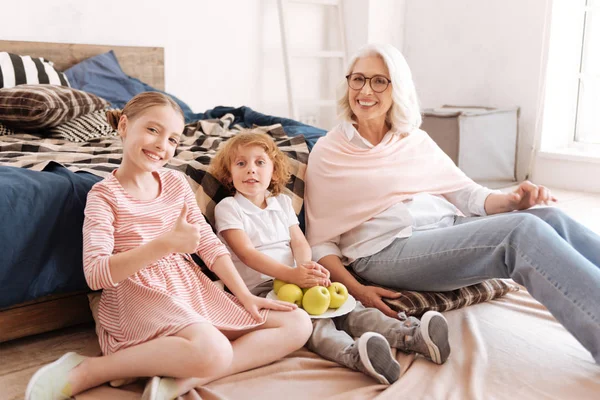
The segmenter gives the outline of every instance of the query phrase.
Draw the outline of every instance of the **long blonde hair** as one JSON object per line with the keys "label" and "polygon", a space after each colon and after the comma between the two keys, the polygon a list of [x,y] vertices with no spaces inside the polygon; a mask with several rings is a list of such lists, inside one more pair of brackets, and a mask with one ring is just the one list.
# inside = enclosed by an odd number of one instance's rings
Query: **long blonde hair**
{"label": "long blonde hair", "polygon": [[273,163],[273,172],[270,184],[268,188],[272,196],[277,196],[283,191],[291,176],[289,159],[277,146],[272,138],[268,134],[249,131],[243,131],[226,141],[224,146],[219,150],[211,162],[209,172],[217,179],[233,194],[235,191],[232,180],[231,166],[240,147],[257,146],[262,148]]}
{"label": "long blonde hair", "polygon": [[[388,69],[390,75],[392,90],[392,105],[386,117],[386,121],[390,124],[392,129],[404,132],[409,132],[420,127],[422,120],[418,98],[410,69],[401,52],[393,46],[388,44],[369,44],[362,48],[353,56],[348,65],[345,75],[351,74],[358,59],[375,55],[381,57]],[[354,115],[350,107],[347,82],[345,77],[338,86],[337,106],[338,118],[343,121],[354,122]]]}
{"label": "long blonde hair", "polygon": [[122,110],[110,110],[106,111],[106,116],[107,120],[113,129],[117,130],[122,115],[124,115],[131,120],[147,109],[156,106],[171,106],[184,120],[184,114],[179,105],[169,96],[159,92],[143,92],[130,99]]}

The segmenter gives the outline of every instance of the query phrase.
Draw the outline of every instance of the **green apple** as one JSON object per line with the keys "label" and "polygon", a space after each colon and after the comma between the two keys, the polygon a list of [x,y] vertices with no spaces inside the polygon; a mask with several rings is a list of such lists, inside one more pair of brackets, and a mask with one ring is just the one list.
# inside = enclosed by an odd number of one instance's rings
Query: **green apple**
{"label": "green apple", "polygon": [[277,295],[279,291],[279,290],[283,285],[287,284],[287,282],[277,279],[275,279],[273,283],[273,289],[275,294]]}
{"label": "green apple", "polygon": [[327,288],[330,294],[331,301],[329,307],[335,309],[339,308],[345,303],[348,298],[348,291],[346,287],[342,283],[338,282],[332,282],[330,286]]}
{"label": "green apple", "polygon": [[304,294],[312,287],[308,287],[306,288],[302,288],[303,294]]}
{"label": "green apple", "polygon": [[303,294],[301,288],[294,284],[286,284],[281,286],[278,291],[277,298],[282,301],[285,301],[290,303],[294,303],[301,307],[302,305]]}
{"label": "green apple", "polygon": [[320,286],[314,286],[305,292],[302,302],[302,305],[305,311],[312,315],[319,315],[324,313],[329,308],[330,302],[330,294],[327,288]]}

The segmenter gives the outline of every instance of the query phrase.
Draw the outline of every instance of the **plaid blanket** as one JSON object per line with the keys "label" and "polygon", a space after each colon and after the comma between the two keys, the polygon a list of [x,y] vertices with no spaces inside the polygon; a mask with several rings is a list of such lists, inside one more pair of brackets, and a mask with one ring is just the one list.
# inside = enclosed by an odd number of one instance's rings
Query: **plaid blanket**
{"label": "plaid blanket", "polygon": [[[0,209],[12,211],[0,214],[0,253],[5,254],[0,260],[0,308],[56,293],[87,290],[81,261],[83,210],[85,206],[85,196],[95,182],[108,175],[121,164],[123,145],[114,130],[106,127],[106,121],[91,114],[84,118],[73,120],[55,129],[33,135],[19,132],[7,131],[0,138],[0,182],[3,186],[0,198]],[[184,171],[198,200],[198,204],[209,222],[214,226],[214,209],[217,202],[230,194],[207,171],[211,159],[225,141],[242,130],[251,127],[270,135],[291,161],[292,178],[284,191],[292,198],[294,209],[303,223],[301,212],[304,192],[304,177],[309,151],[303,136],[287,136],[279,122],[268,126],[257,126],[247,121],[234,122],[236,117],[232,114],[224,114],[217,118],[198,121],[187,125],[174,157],[166,167]],[[212,279],[217,279],[204,266],[199,257],[195,260]],[[74,173],[84,171],[92,174]]]}
{"label": "plaid blanket", "polygon": [[[109,136],[81,142],[70,141],[57,135],[46,137],[22,133],[4,136],[0,140],[0,165],[4,165],[41,171],[51,162],[57,162],[72,171],[85,171],[101,177],[106,177],[119,166],[122,158],[122,146],[120,138],[112,132]],[[226,189],[213,177],[207,171],[209,165],[216,152],[226,140],[244,129],[241,125],[233,125],[234,118],[233,114],[227,114],[218,119],[202,120],[186,125],[182,139],[173,158],[166,167],[176,169],[185,173],[198,201],[199,206],[209,221],[214,227],[214,208],[221,199],[229,195]],[[263,132],[270,135],[281,149],[290,159],[292,176],[285,193],[290,196],[296,213],[300,214],[303,202],[304,190],[304,178],[309,152],[303,136],[288,137],[280,124],[275,124],[270,126],[255,126],[254,130]]]}

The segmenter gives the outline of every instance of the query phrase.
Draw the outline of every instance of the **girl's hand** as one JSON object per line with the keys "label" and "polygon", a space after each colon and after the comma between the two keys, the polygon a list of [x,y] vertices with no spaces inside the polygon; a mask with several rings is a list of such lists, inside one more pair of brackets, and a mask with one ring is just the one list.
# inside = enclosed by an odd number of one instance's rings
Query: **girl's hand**
{"label": "girl's hand", "polygon": [[308,262],[297,266],[290,271],[288,281],[289,283],[293,283],[302,288],[309,288],[315,286],[328,286],[331,284],[329,280],[329,272],[325,268],[314,262]]}
{"label": "girl's hand", "polygon": [[278,300],[273,300],[252,295],[242,298],[238,298],[244,307],[252,316],[257,322],[263,321],[259,312],[262,309],[269,309],[279,311],[291,311],[297,308],[296,304],[286,302]]}
{"label": "girl's hand", "polygon": [[391,309],[382,299],[384,297],[393,299],[401,297],[401,293],[391,291],[380,287],[372,286],[363,286],[360,292],[352,293],[356,298],[359,301],[366,307],[372,307],[378,309],[391,318],[398,318],[398,313]]}
{"label": "girl's hand", "polygon": [[171,231],[164,235],[164,239],[167,241],[170,251],[176,253],[194,253],[198,247],[201,237],[199,226],[195,224],[191,224],[187,222],[187,210],[188,212],[187,204],[184,203],[182,210]]}
{"label": "girl's hand", "polygon": [[528,181],[523,181],[513,193],[506,194],[507,207],[510,211],[519,210],[524,210],[534,206],[543,204],[547,205],[551,202],[555,202],[558,200],[553,196],[552,196],[549,189],[541,185],[536,185]]}

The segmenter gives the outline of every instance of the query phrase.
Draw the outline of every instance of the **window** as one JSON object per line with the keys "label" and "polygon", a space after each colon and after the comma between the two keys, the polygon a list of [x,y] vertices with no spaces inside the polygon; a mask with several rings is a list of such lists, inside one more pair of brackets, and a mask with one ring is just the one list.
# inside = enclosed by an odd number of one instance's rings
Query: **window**
{"label": "window", "polygon": [[577,106],[574,133],[574,142],[584,144],[600,144],[600,0],[585,0],[582,18],[584,23],[578,83]]}
{"label": "window", "polygon": [[600,6],[600,0],[554,0],[546,2],[546,20],[544,26],[544,39],[541,63],[542,67],[540,85],[540,106],[536,122],[536,141],[534,145],[534,155],[531,160],[529,174],[536,183],[586,192],[600,192],[600,180],[592,178],[600,175]]}

